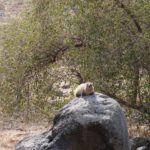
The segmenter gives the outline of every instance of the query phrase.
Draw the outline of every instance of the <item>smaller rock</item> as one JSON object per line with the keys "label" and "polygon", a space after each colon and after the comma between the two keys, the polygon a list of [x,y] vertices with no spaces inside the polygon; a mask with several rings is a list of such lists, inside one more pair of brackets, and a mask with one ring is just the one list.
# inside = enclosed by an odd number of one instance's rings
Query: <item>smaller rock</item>
{"label": "smaller rock", "polygon": [[131,149],[132,150],[150,150],[150,139],[148,138],[141,137],[138,137],[130,139]]}
{"label": "smaller rock", "polygon": [[137,150],[147,150],[146,146],[143,146],[136,149]]}

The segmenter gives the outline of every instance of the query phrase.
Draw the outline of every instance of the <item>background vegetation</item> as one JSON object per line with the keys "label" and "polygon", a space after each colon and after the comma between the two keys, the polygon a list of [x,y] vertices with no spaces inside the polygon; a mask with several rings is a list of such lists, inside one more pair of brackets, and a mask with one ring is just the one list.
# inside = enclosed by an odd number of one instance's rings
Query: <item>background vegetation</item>
{"label": "background vegetation", "polygon": [[150,2],[143,0],[81,0],[32,0],[19,18],[15,19],[10,23],[1,27],[1,43],[2,47],[0,53],[0,105],[4,112],[15,115],[23,115],[28,118],[42,114],[49,119],[52,117],[56,110],[70,100],[73,96],[71,91],[66,97],[60,89],[61,82],[69,82],[69,88],[73,89],[75,85],[87,81],[93,81],[96,91],[104,93],[116,99],[122,104],[130,108],[136,109],[141,112],[146,118],[150,120],[150,64],[149,66],[150,58]]}

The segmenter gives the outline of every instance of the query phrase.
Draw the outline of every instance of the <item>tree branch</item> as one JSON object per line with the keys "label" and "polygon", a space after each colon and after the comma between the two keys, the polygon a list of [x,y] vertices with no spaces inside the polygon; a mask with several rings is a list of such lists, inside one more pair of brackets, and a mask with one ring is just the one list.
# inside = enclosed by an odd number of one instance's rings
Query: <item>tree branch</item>
{"label": "tree branch", "polygon": [[133,105],[129,104],[128,102],[120,98],[115,95],[108,92],[106,92],[104,91],[103,93],[115,99],[121,104],[128,107],[129,108],[131,108],[139,111],[143,113],[149,114],[150,112],[149,108],[148,107]]}
{"label": "tree branch", "polygon": [[75,68],[71,68],[71,72],[75,74],[79,81],[79,85],[80,84],[84,82],[84,80],[80,72]]}
{"label": "tree branch", "polygon": [[[72,47],[68,45],[64,45],[63,43],[57,43],[57,45],[55,44],[56,45],[52,44],[51,46],[53,46],[49,49],[44,51],[42,51],[39,53],[37,53],[35,54],[33,60],[34,58],[35,63],[34,67],[36,68],[37,66],[39,69],[40,65],[43,69],[44,66],[46,66],[51,63],[55,63],[56,62],[58,57],[63,55],[65,51],[66,51]],[[82,40],[79,38],[73,38],[74,42],[74,46],[75,48],[79,48],[84,46]]]}
{"label": "tree branch", "polygon": [[136,27],[139,33],[142,33],[142,29],[136,18],[136,16],[128,9],[126,5],[125,5],[121,2],[119,1],[121,0],[114,0],[118,6],[124,10],[132,20]]}

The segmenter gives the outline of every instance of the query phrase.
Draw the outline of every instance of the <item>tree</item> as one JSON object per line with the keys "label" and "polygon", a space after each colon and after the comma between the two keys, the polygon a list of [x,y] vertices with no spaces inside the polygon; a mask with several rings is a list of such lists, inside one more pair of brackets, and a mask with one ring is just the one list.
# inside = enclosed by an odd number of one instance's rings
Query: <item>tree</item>
{"label": "tree", "polygon": [[[44,93],[43,91],[59,79],[60,72],[55,70],[60,66],[64,66],[67,68],[79,78],[79,82],[87,81],[88,80],[93,81],[96,89],[96,91],[101,91],[115,98],[120,99],[123,103],[135,108],[141,108],[147,103],[149,103],[150,89],[150,70],[149,63],[150,59],[149,50],[149,37],[150,33],[148,24],[149,10],[150,5],[149,2],[143,1],[137,1],[105,0],[107,1],[97,0],[90,1],[80,0],[73,1],[65,0],[33,0],[30,7],[20,20],[14,22],[6,27],[4,31],[3,42],[3,49],[1,63],[3,72],[1,76],[2,80],[1,88],[3,92],[2,96],[3,102],[7,100],[10,107],[20,104],[21,108],[28,97],[33,105],[35,99],[39,100],[39,106],[47,104],[47,102],[43,103],[38,99],[46,99],[49,94],[50,97],[60,95],[56,92]],[[30,92],[26,92],[27,88]],[[53,87],[49,89],[52,91]]]}

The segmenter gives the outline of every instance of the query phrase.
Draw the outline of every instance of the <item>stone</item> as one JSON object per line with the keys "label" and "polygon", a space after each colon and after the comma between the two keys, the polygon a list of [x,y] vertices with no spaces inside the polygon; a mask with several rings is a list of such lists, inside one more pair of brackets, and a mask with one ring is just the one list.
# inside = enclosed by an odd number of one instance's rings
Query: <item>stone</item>
{"label": "stone", "polygon": [[131,138],[130,140],[131,150],[150,150],[150,138],[140,137],[134,137],[136,138]]}
{"label": "stone", "polygon": [[75,98],[69,103],[62,108],[55,117],[54,119],[52,128],[48,131],[39,135],[31,137],[28,137],[19,142],[16,146],[16,150],[130,150],[128,135],[125,117],[121,107],[120,106],[117,101],[105,95],[98,93],[89,96],[85,96],[77,98]]}

